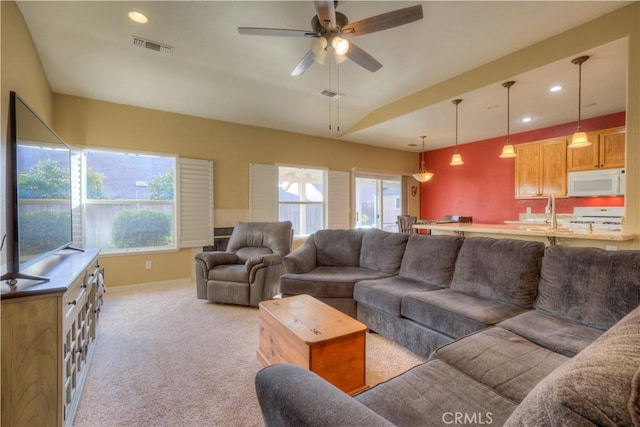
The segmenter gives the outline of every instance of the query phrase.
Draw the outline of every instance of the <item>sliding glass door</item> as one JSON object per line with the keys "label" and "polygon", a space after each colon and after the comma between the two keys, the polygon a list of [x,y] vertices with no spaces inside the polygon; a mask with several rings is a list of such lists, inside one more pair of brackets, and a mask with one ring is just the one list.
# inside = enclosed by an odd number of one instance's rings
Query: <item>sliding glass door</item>
{"label": "sliding glass door", "polygon": [[355,176],[355,192],[356,228],[376,228],[388,231],[397,231],[397,216],[402,214],[402,190],[401,177],[378,177],[369,175],[365,176]]}

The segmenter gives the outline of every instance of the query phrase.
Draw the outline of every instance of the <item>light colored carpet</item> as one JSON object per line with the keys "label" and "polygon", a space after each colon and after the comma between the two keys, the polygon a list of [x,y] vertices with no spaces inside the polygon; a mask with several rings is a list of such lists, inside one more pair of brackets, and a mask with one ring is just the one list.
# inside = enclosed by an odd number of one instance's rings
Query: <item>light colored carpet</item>
{"label": "light colored carpet", "polygon": [[[254,376],[262,368],[255,355],[258,339],[257,309],[253,308],[209,303],[196,299],[195,286],[174,286],[149,289],[108,290],[100,317],[97,345],[74,425],[83,427],[142,426],[259,426],[263,424],[254,386]],[[414,354],[376,334],[367,333],[367,385],[373,385],[392,377],[423,361]]]}

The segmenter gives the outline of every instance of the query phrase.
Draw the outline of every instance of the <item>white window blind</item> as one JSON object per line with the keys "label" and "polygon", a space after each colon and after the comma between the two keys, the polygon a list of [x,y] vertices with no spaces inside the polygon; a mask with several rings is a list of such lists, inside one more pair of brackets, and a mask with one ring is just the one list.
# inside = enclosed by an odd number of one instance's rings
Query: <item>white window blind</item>
{"label": "white window blind", "polygon": [[278,201],[277,197],[278,185],[277,167],[273,165],[261,164],[252,164],[250,166],[250,189],[249,187],[250,196],[249,207],[250,221],[264,221],[266,222],[278,220]]}
{"label": "white window blind", "polygon": [[340,171],[329,171],[328,176],[328,204],[327,208],[328,222],[327,227],[330,229],[346,229],[350,228],[349,203],[350,200],[349,195],[349,173]]}
{"label": "white window blind", "polygon": [[213,215],[214,211],[213,192],[213,161],[207,160],[180,158],[178,162],[179,172],[179,248],[187,248],[211,245],[213,241]]}
{"label": "white window blind", "polygon": [[82,152],[72,148],[71,153],[70,165],[71,169],[71,191],[72,213],[72,230],[73,244],[78,248],[83,246],[83,225],[82,192],[82,180],[81,176],[82,164]]}

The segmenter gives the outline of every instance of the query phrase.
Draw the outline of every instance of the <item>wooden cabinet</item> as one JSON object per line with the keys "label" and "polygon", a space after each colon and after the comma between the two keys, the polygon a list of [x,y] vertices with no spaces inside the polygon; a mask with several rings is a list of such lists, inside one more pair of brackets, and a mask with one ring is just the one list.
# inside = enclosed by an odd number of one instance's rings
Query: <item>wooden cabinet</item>
{"label": "wooden cabinet", "polygon": [[565,195],[567,191],[567,138],[558,138],[517,145],[514,147],[517,155],[515,162],[515,198],[528,198],[545,197],[552,194],[557,195]]}
{"label": "wooden cabinet", "polygon": [[588,132],[587,136],[592,145],[578,148],[568,148],[567,159],[567,167],[568,171],[581,171],[598,169],[615,168],[624,167],[625,161],[625,127],[618,127],[599,131]]}
{"label": "wooden cabinet", "polygon": [[103,272],[98,263],[98,250],[88,250],[53,256],[52,266],[41,273],[50,279],[48,283],[28,285],[9,291],[7,285],[3,284],[2,302],[1,411],[2,426],[40,425],[53,426],[71,425],[76,412],[94,348],[96,336],[96,324],[103,287]]}

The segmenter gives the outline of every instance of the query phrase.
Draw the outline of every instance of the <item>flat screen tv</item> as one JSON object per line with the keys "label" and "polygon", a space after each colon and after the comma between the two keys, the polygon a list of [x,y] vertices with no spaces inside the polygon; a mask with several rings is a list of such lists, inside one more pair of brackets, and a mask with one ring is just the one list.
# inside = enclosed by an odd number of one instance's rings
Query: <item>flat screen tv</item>
{"label": "flat screen tv", "polygon": [[49,281],[45,276],[28,274],[27,268],[44,258],[65,248],[72,248],[72,207],[71,188],[72,176],[70,147],[14,92],[10,92],[10,114],[8,126],[7,155],[7,218],[5,242],[7,246],[7,271],[0,279],[15,287],[18,279]]}

